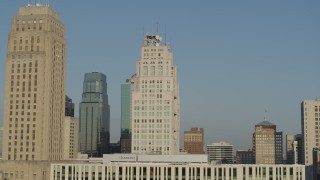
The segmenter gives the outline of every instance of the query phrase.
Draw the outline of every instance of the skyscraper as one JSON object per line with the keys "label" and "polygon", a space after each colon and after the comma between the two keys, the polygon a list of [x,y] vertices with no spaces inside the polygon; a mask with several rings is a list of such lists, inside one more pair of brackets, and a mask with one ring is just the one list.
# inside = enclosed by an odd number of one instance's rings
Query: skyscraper
{"label": "skyscraper", "polygon": [[110,108],[108,102],[107,88],[106,77],[103,73],[94,72],[90,73],[86,73],[83,85],[83,89],[82,100],[80,104],[79,119],[79,135],[80,153],[87,154],[91,157],[100,157],[108,152],[108,148],[110,141]]}
{"label": "skyscraper", "polygon": [[131,153],[131,129],[130,125],[131,115],[131,85],[130,80],[126,80],[126,83],[122,84],[121,87],[121,130],[120,145],[121,153]]}
{"label": "skyscraper", "polygon": [[320,99],[315,99],[317,100],[304,100],[301,104],[301,124],[303,139],[303,152],[302,154],[304,155],[303,159],[303,163],[306,165],[311,165],[313,162],[312,152],[313,148],[318,147],[320,146]]}
{"label": "skyscraper", "polygon": [[58,160],[62,159],[62,151],[63,143],[62,132],[64,116],[66,65],[66,42],[64,36],[64,26],[60,20],[59,15],[52,9],[45,5],[38,4],[20,8],[18,14],[12,18],[11,29],[8,40],[6,68],[5,102],[4,109],[3,146],[3,160]]}
{"label": "skyscraper", "polygon": [[144,44],[141,49],[141,56],[136,65],[136,73],[131,79],[132,86],[131,95],[131,124],[132,142],[131,153],[144,154],[153,153],[166,155],[173,154],[177,154],[179,150],[180,120],[179,86],[177,79],[176,65],[173,62],[173,56],[169,47],[165,43],[164,45],[160,44],[162,38],[157,35],[151,35],[145,34]]}
{"label": "skyscraper", "polygon": [[283,159],[282,142],[282,132],[277,132],[276,129],[276,125],[272,124],[266,120],[256,125],[255,126],[255,131],[253,134],[253,152],[256,165],[257,164],[281,164]]}
{"label": "skyscraper", "polygon": [[191,128],[191,130],[189,131],[184,131],[184,150],[191,154],[204,154],[204,129],[202,128]]}

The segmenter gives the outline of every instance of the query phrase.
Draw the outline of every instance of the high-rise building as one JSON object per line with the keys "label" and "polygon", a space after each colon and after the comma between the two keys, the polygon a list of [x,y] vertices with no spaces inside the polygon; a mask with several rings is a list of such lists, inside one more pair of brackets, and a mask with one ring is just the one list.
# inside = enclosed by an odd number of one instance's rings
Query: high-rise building
{"label": "high-rise building", "polygon": [[9,34],[6,65],[6,75],[3,136],[3,160],[58,160],[62,159],[63,149],[63,138],[62,131],[65,114],[64,105],[65,99],[66,59],[66,43],[64,35],[64,26],[60,20],[59,15],[52,9],[46,5],[37,4],[19,8],[18,16],[12,17],[11,30]]}
{"label": "high-rise building", "polygon": [[72,159],[76,159],[78,156],[78,119],[74,117],[68,116],[66,116],[64,121],[63,136],[64,136],[63,143],[63,159],[65,160]]}
{"label": "high-rise building", "polygon": [[122,84],[121,87],[121,130],[120,145],[121,153],[131,153],[131,126],[130,128],[131,120],[131,85],[130,80],[127,80],[126,83]]}
{"label": "high-rise building", "polygon": [[191,130],[189,131],[184,131],[184,150],[191,154],[204,154],[204,129],[202,128],[191,128]]}
{"label": "high-rise building", "polygon": [[256,165],[257,164],[282,164],[283,162],[282,138],[282,132],[277,132],[276,129],[276,125],[273,124],[267,121],[263,121],[255,126],[255,131],[253,134],[253,152]]}
{"label": "high-rise building", "polygon": [[65,116],[74,117],[74,103],[72,102],[72,98],[71,100],[67,95],[65,98]]}
{"label": "high-rise building", "polygon": [[93,72],[91,73],[86,73],[84,81],[83,86],[82,100],[80,104],[79,119],[79,138],[80,152],[83,154],[87,154],[91,157],[102,157],[102,155],[108,153],[109,144],[110,140],[110,108],[108,102],[107,88],[106,77],[103,73]]}
{"label": "high-rise building", "polygon": [[164,45],[160,44],[162,38],[157,35],[150,35],[146,34],[144,44],[141,49],[141,56],[136,65],[136,73],[130,80],[132,85],[131,96],[131,136],[132,140],[131,149],[131,153],[142,154],[154,153],[157,154],[171,155],[179,153],[180,118],[179,87],[177,79],[176,65],[173,62],[173,55],[170,48],[165,43]]}
{"label": "high-rise building", "polygon": [[232,164],[233,162],[233,145],[230,144],[225,142],[221,142],[217,143],[214,143],[207,145],[207,151],[209,162],[213,162],[212,161],[221,163],[226,164]]}
{"label": "high-rise building", "polygon": [[301,124],[303,139],[303,150],[302,154],[304,155],[303,158],[303,163],[306,165],[310,165],[313,163],[312,156],[312,152],[313,148],[318,147],[320,146],[320,99],[315,99],[317,100],[304,100],[301,104]]}

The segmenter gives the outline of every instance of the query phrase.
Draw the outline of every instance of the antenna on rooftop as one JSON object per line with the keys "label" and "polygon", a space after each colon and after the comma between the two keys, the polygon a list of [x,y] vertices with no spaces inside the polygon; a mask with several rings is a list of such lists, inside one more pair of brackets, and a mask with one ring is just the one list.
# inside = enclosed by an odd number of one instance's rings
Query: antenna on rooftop
{"label": "antenna on rooftop", "polygon": [[167,45],[167,41],[166,38],[167,34],[166,33],[167,33],[166,28],[166,24],[165,26],[165,38],[164,36],[165,41],[165,45]]}
{"label": "antenna on rooftop", "polygon": [[158,30],[159,22],[157,22],[157,26],[156,33],[157,35],[159,31]]}
{"label": "antenna on rooftop", "polygon": [[265,122],[267,119],[267,109],[265,109],[265,113],[264,120]]}

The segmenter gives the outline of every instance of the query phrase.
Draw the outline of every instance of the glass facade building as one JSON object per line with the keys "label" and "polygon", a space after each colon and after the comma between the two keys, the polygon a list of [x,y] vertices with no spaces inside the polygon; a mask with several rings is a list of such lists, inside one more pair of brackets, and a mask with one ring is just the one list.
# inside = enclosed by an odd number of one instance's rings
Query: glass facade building
{"label": "glass facade building", "polygon": [[121,153],[131,153],[131,133],[130,129],[131,109],[131,84],[129,80],[127,80],[126,83],[122,84],[121,85],[121,137],[120,139]]}
{"label": "glass facade building", "polygon": [[80,152],[83,154],[87,154],[91,157],[102,157],[102,155],[108,153],[108,148],[110,141],[110,108],[108,102],[106,76],[101,73],[94,72],[92,73],[86,73],[84,81],[83,86],[82,102],[80,103],[79,118],[79,138]]}

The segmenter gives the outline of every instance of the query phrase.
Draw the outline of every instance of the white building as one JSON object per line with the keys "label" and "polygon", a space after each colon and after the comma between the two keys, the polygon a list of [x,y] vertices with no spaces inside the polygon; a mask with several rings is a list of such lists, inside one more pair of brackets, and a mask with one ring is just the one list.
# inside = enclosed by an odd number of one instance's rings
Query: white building
{"label": "white building", "polygon": [[305,166],[303,165],[280,165],[232,164],[224,164],[216,165],[203,162],[206,159],[204,155],[183,155],[177,156],[155,155],[154,156],[126,154],[122,155],[108,155],[104,156],[103,164],[96,161],[91,163],[77,162],[68,162],[52,163],[50,170],[50,180],[67,179],[103,179],[126,180],[143,179],[148,180],[155,179],[164,180],[173,179],[182,180],[186,179],[209,180],[227,180],[231,179],[235,180],[252,179],[288,179],[303,180],[308,179]]}
{"label": "white building", "polygon": [[306,165],[310,165],[313,163],[312,156],[312,151],[314,147],[319,147],[320,145],[320,99],[315,99],[317,100],[304,100],[301,104],[301,118],[303,139],[303,152],[302,154],[304,155],[303,162]]}
{"label": "white building", "polygon": [[161,39],[158,35],[150,35],[146,34],[144,45],[141,49],[141,56],[136,65],[136,73],[131,79],[132,89],[131,96],[131,123],[132,143],[131,152],[137,154],[162,154],[166,155],[177,154],[179,150],[180,120],[180,112],[179,87],[176,72],[176,66],[173,62],[173,56],[171,51],[167,45],[160,45]]}
{"label": "white building", "polygon": [[214,143],[207,145],[207,153],[209,158],[209,162],[216,161],[214,162],[220,161],[220,162],[222,161],[226,163],[233,163],[233,145],[230,144],[225,142],[221,142],[217,143]]}

